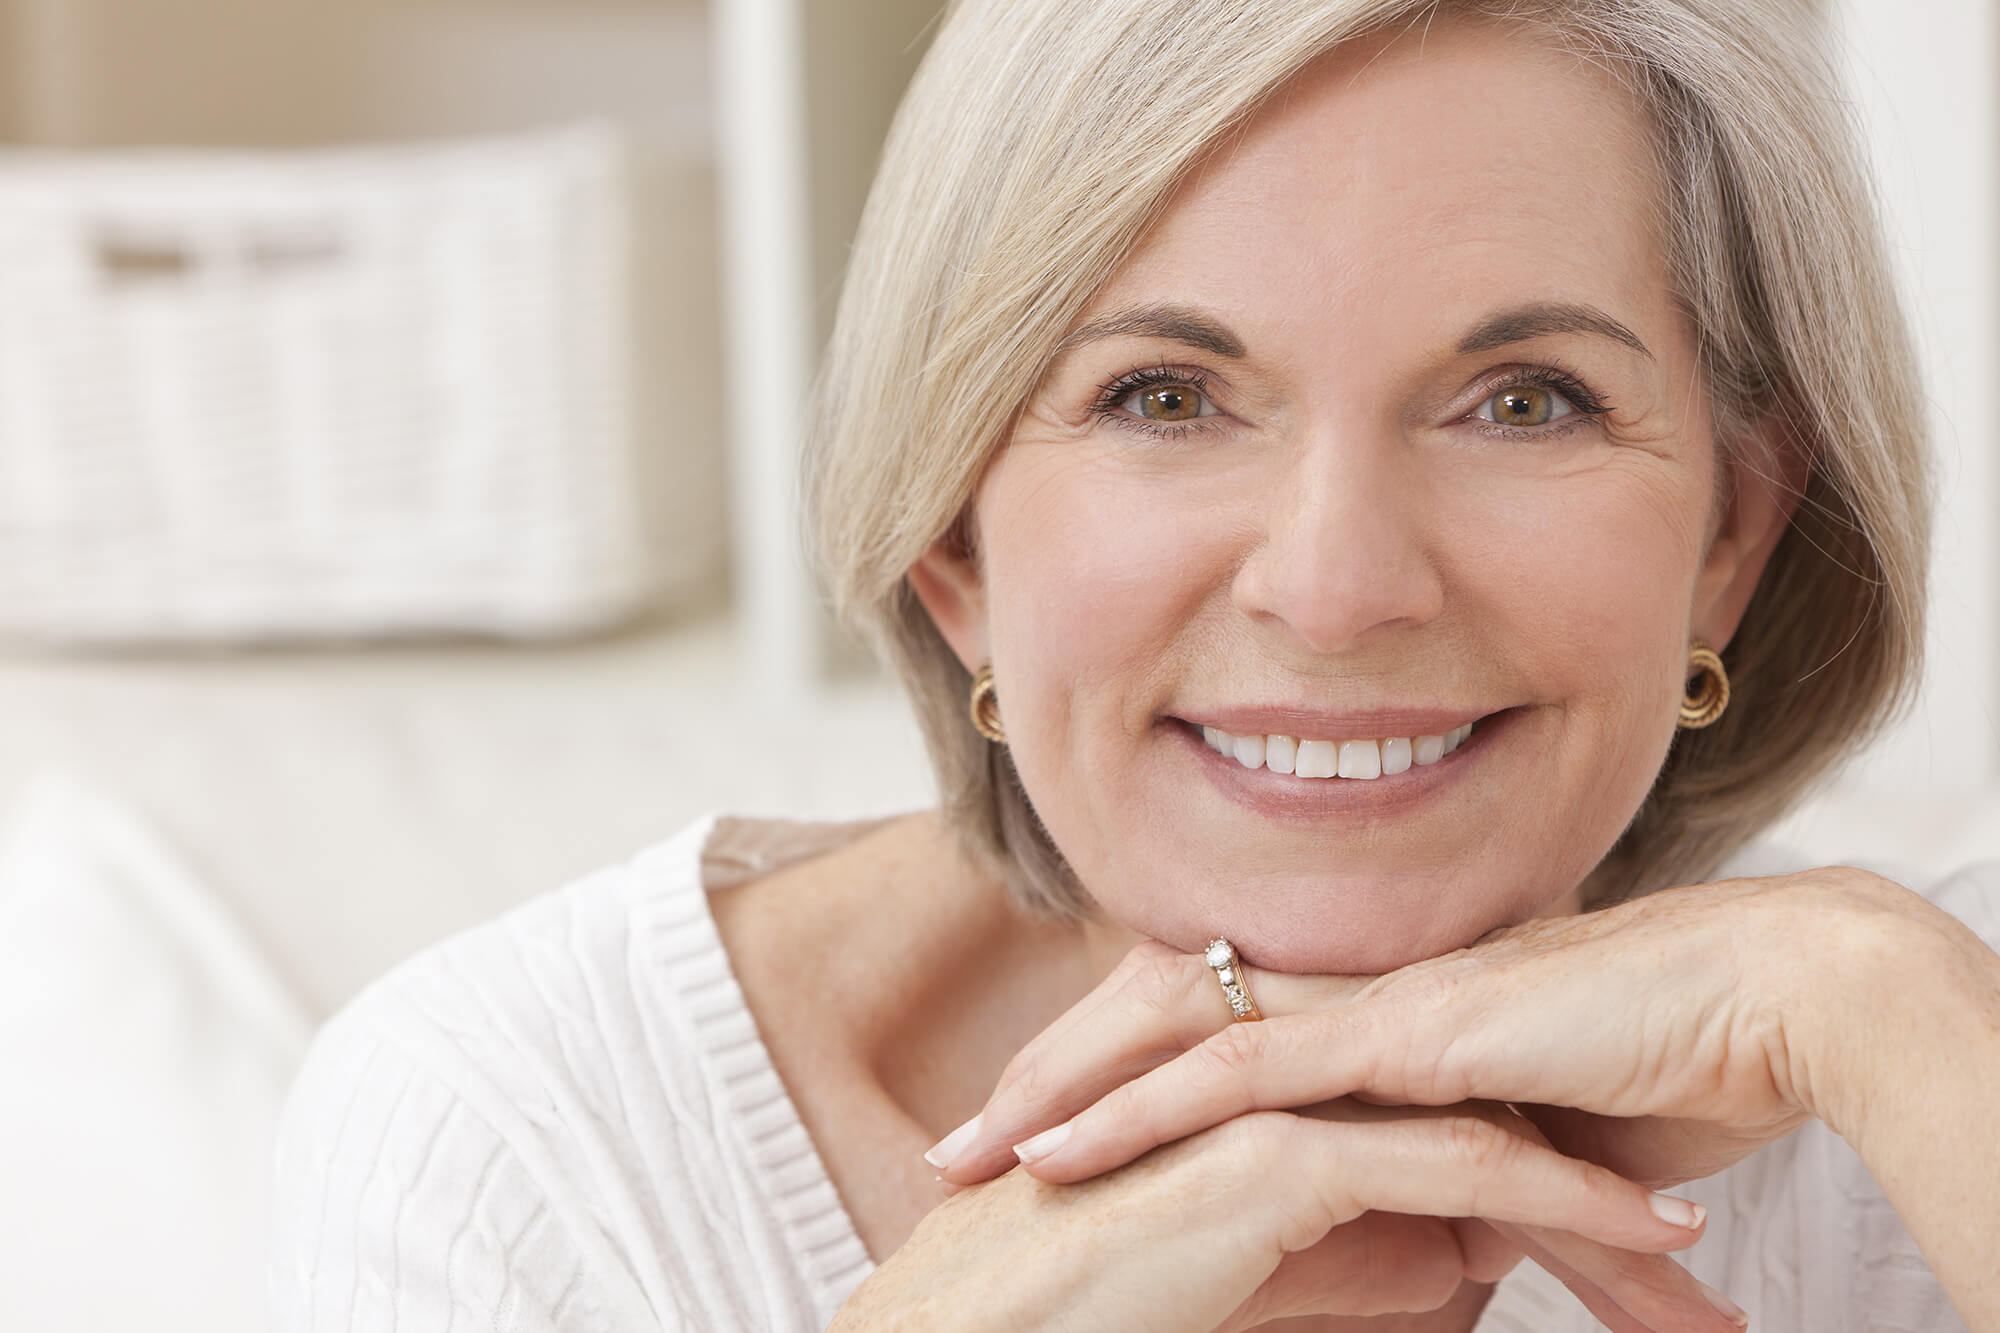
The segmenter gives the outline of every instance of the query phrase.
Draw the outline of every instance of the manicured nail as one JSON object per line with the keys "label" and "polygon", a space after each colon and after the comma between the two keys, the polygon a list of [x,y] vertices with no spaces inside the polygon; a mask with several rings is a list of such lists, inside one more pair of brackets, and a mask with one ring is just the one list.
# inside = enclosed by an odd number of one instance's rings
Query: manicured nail
{"label": "manicured nail", "polygon": [[982,1116],[977,1115],[952,1131],[924,1154],[925,1160],[940,1171],[946,1169],[971,1143],[977,1136]]}
{"label": "manicured nail", "polygon": [[1072,1122],[1065,1122],[1013,1147],[1015,1154],[1025,1164],[1030,1164],[1049,1156],[1062,1146],[1071,1135]]}
{"label": "manicured nail", "polygon": [[1652,1211],[1662,1220],[1674,1226],[1690,1229],[1698,1228],[1705,1217],[1705,1207],[1665,1193],[1653,1193],[1649,1200]]}
{"label": "manicured nail", "polygon": [[1749,1321],[1746,1313],[1720,1292],[1705,1283],[1696,1283],[1704,1296],[1715,1309],[1726,1318],[1739,1327],[1747,1327]]}

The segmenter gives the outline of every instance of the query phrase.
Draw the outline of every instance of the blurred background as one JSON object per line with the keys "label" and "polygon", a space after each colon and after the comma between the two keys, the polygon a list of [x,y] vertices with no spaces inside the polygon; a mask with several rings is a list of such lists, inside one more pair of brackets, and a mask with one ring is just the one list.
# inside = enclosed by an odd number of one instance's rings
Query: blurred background
{"label": "blurred background", "polygon": [[[264,1169],[272,1115],[313,1025],[414,949],[663,838],[706,810],[836,817],[917,807],[932,793],[917,733],[893,688],[826,624],[798,550],[791,483],[800,409],[881,138],[939,6],[923,0],[0,0],[0,1182],[0,1330],[258,1328]],[[1927,360],[1945,484],[1930,682],[1912,718],[1780,832],[1820,858],[1883,860],[1913,875],[2000,851],[2000,467],[1992,434],[2000,337],[2000,30],[1989,0],[1827,0]]]}

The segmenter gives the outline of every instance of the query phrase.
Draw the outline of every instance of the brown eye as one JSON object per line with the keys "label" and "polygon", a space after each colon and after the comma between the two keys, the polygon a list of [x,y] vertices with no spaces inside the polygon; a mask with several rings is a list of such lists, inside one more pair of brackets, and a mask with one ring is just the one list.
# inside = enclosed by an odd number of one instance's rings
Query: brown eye
{"label": "brown eye", "polygon": [[1182,422],[1202,415],[1203,400],[1199,392],[1190,386],[1169,384],[1147,389],[1133,395],[1126,402],[1125,406],[1136,415],[1151,421],[1166,422]]}
{"label": "brown eye", "polygon": [[1544,424],[1553,417],[1553,398],[1547,391],[1536,389],[1516,389],[1503,392],[1495,397],[1496,419],[1502,424],[1521,426],[1532,426]]}
{"label": "brown eye", "polygon": [[1515,427],[1537,427],[1569,415],[1575,410],[1565,399],[1551,390],[1535,386],[1521,385],[1503,389],[1484,402],[1474,415],[1498,424]]}

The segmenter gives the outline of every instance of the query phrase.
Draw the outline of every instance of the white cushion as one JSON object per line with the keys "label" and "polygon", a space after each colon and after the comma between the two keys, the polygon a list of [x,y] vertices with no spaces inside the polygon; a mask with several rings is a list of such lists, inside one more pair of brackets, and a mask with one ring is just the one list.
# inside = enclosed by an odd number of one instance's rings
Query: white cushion
{"label": "white cushion", "polygon": [[261,1327],[263,1234],[271,1138],[281,1100],[311,1031],[304,1011],[221,904],[129,812],[71,779],[51,775],[35,781],[0,830],[0,1238],[0,1327],[55,1333],[126,1329],[244,1333]]}

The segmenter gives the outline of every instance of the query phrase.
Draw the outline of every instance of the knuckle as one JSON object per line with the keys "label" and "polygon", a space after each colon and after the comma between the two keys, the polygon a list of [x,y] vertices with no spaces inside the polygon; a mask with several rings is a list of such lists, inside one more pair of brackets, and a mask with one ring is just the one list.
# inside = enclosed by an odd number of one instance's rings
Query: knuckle
{"label": "knuckle", "polygon": [[1061,1092],[1058,1081],[1045,1061],[1036,1056],[1018,1056],[1009,1065],[1007,1070],[988,1103],[987,1115],[997,1123],[1009,1117],[1022,1115],[1046,1105]]}
{"label": "knuckle", "polygon": [[1248,1101],[1256,1070],[1263,1061],[1264,1047],[1260,1023],[1233,1023],[1200,1043],[1193,1051],[1207,1064],[1206,1073],[1220,1082],[1224,1087],[1240,1092]]}
{"label": "knuckle", "polygon": [[1215,985],[1212,972],[1201,955],[1184,953],[1156,940],[1145,940],[1128,952],[1118,968],[1123,992],[1155,1007],[1182,1013],[1190,1000],[1199,999],[1206,989]]}
{"label": "knuckle", "polygon": [[1032,1048],[1018,1053],[1009,1061],[988,1100],[983,1111],[991,1127],[1016,1123],[1047,1103],[1060,1091],[1046,1061]]}
{"label": "knuckle", "polygon": [[1146,1010],[1170,1015],[1183,1012],[1199,978],[1195,968],[1205,975],[1207,967],[1200,959],[1176,951],[1156,941],[1147,941],[1136,947],[1128,956],[1128,973],[1122,990],[1125,995]]}
{"label": "knuckle", "polygon": [[1507,1173],[1519,1164],[1528,1146],[1524,1140],[1479,1115],[1458,1114],[1442,1118],[1437,1122],[1446,1158],[1460,1165],[1474,1180]]}
{"label": "knuckle", "polygon": [[1258,1169],[1267,1164],[1274,1164],[1288,1152],[1297,1118],[1282,1112],[1259,1111],[1233,1117],[1203,1131],[1196,1137],[1208,1140],[1220,1151],[1246,1169]]}
{"label": "knuckle", "polygon": [[1124,956],[1117,968],[1122,983],[1127,987],[1158,979],[1162,968],[1179,955],[1168,946],[1157,940],[1147,939],[1134,946]]}

